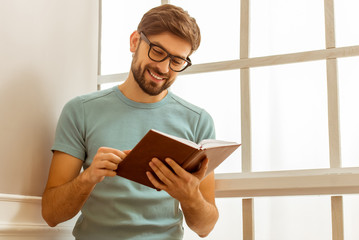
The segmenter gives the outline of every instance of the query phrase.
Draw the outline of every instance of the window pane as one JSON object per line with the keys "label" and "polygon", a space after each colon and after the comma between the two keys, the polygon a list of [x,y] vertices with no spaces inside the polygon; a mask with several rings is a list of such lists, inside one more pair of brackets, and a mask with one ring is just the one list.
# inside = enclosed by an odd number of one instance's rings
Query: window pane
{"label": "window pane", "polygon": [[329,167],[329,160],[327,102],[326,73],[326,68],[325,61],[312,62],[251,69],[251,89],[252,149],[253,171],[265,171],[299,169],[322,168]]}
{"label": "window pane", "polygon": [[195,64],[207,62],[215,62],[219,61],[237,59],[239,58],[240,14],[240,0],[224,0],[220,1],[216,0],[171,0],[171,4],[180,6],[196,19],[201,31],[201,44],[197,52],[195,52],[191,58],[192,62]]}
{"label": "window pane", "polygon": [[359,208],[358,204],[359,200],[359,195],[347,195],[343,196],[343,214],[345,227],[344,228],[344,239],[349,240],[354,240],[359,239],[359,230],[358,226],[359,218]]}
{"label": "window pane", "polygon": [[[208,237],[204,238],[207,240],[242,240],[243,238],[242,234],[243,230],[242,225],[242,198],[216,198],[216,204],[219,211],[219,218],[217,223],[215,227]],[[186,226],[185,228],[184,240],[199,240],[203,239],[198,236],[191,230]]]}
{"label": "window pane", "polygon": [[359,100],[359,67],[359,57],[353,57],[349,58],[338,59],[338,72],[340,112],[341,145],[342,161],[342,167],[359,167],[359,150],[358,146],[359,140],[359,110],[358,106]]}
{"label": "window pane", "polygon": [[129,48],[130,48],[129,41],[131,33],[136,30],[139,23],[144,13],[155,6],[160,5],[161,1],[159,0],[144,0],[128,1],[104,0],[102,3],[102,26],[101,59],[101,75],[113,74],[123,72],[128,72],[129,70],[132,59],[132,55]]}
{"label": "window pane", "polygon": [[[212,73],[180,76],[178,78],[171,88],[173,92],[188,101],[198,106],[207,110],[211,115],[213,117],[216,129],[216,135],[217,139],[232,141],[241,142],[240,117],[240,75],[239,70],[235,71],[228,71]],[[239,148],[225,161],[216,169],[215,173],[226,172],[241,172],[241,149]]]}
{"label": "window pane", "polygon": [[321,239],[331,239],[331,204],[329,196],[307,196],[303,197],[283,197],[261,198],[256,198],[254,206],[255,222],[255,240],[267,240],[271,239],[280,240],[286,240]]}
{"label": "window pane", "polygon": [[298,1],[276,0],[265,1],[261,0],[250,0],[250,56],[254,57],[287,53],[304,51],[321,49],[325,49],[325,37],[324,8],[323,1],[302,0]]}
{"label": "window pane", "polygon": [[336,45],[341,47],[342,46],[346,46],[359,45],[359,32],[357,29],[357,24],[359,21],[359,16],[358,12],[359,6],[359,1],[355,0],[334,0],[335,13],[335,21]]}

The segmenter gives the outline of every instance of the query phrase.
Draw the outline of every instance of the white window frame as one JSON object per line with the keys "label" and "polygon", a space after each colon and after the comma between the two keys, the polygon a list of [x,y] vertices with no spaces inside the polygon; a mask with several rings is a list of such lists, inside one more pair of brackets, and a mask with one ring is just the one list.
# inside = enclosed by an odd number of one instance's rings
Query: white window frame
{"label": "white window frame", "polygon": [[[359,45],[336,48],[335,43],[334,10],[333,0],[324,0],[326,49],[268,56],[249,58],[249,12],[250,0],[240,0],[241,4],[240,47],[240,58],[235,60],[197,64],[180,74],[183,75],[240,69],[241,93],[242,173],[228,173],[216,174],[216,198],[242,197],[243,223],[243,239],[254,240],[254,216],[253,211],[254,205],[253,198],[262,196],[323,195],[331,195],[332,209],[332,232],[333,240],[344,240],[343,211],[343,201],[342,194],[359,194],[359,167],[341,168],[341,161],[340,138],[338,99],[337,58],[359,56]],[[305,62],[319,60],[326,60],[327,76],[329,141],[330,159],[330,169],[317,169],[263,172],[251,172],[251,149],[250,80],[250,68]],[[121,82],[126,80],[128,73],[123,73],[108,75],[101,75],[100,59],[101,55],[101,0],[99,0],[100,4],[99,25],[99,47],[98,86],[106,83]],[[169,3],[169,0],[162,0],[161,4]]]}

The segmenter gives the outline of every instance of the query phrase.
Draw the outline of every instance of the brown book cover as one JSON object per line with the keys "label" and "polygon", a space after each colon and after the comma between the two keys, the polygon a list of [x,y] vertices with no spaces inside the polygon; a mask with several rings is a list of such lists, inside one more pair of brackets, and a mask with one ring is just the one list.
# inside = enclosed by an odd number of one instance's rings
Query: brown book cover
{"label": "brown book cover", "polygon": [[198,144],[185,139],[169,135],[156,130],[151,129],[122,161],[118,166],[117,175],[150,187],[155,188],[147,177],[146,172],[149,171],[155,175],[149,165],[149,162],[155,157],[161,160],[168,166],[168,164],[164,162],[164,159],[168,157],[174,160],[186,170],[189,172],[194,172],[198,170],[202,161],[206,156],[209,160],[208,169],[206,173],[206,176],[217,167],[241,145],[237,143],[211,139],[207,139]]}

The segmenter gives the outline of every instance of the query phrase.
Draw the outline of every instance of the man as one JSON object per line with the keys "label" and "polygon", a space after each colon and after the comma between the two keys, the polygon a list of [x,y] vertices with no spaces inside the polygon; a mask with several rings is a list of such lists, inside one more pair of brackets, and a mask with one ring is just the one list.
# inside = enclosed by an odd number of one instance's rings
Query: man
{"label": "man", "polygon": [[81,209],[81,214],[74,228],[73,234],[78,239],[122,239],[167,240],[183,238],[182,219],[183,215],[189,227],[201,237],[207,236],[213,228],[218,218],[218,214],[214,197],[214,174],[212,173],[203,180],[208,160],[203,161],[200,170],[191,174],[187,172],[169,158],[165,159],[170,168],[154,156],[150,165],[160,182],[149,172],[148,177],[159,191],[117,176],[115,172],[118,165],[126,156],[142,137],[152,128],[197,142],[206,138],[214,138],[213,121],[207,112],[183,100],[167,90],[174,81],[179,72],[191,65],[189,57],[198,47],[200,42],[200,32],[195,20],[179,7],[167,4],[152,9],[144,15],[136,31],[130,36],[130,51],[134,54],[128,78],[122,85],[75,98],[66,104],[60,117],[53,148],[53,156],[47,185],[42,198],[42,216],[51,227],[74,217]]}

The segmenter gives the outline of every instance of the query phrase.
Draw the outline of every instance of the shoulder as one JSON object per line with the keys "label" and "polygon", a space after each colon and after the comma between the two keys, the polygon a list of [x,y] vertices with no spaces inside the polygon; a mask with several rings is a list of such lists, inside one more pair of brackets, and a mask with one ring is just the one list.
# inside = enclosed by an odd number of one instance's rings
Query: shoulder
{"label": "shoulder", "polygon": [[191,103],[176,95],[172,93],[170,93],[170,98],[172,99],[172,103],[175,104],[181,114],[182,115],[186,115],[191,118],[195,119],[194,127],[195,137],[196,135],[195,141],[198,142],[203,139],[210,138],[215,138],[215,131],[214,122],[212,117],[206,110]]}
{"label": "shoulder", "polygon": [[171,92],[168,93],[170,94],[169,96],[173,103],[177,104],[179,108],[183,108],[184,109],[192,112],[199,115],[204,114],[202,113],[208,114],[204,109],[189,102],[180,97],[175,94]]}
{"label": "shoulder", "polygon": [[93,102],[94,101],[98,101],[105,100],[107,96],[111,95],[114,91],[111,87],[110,89],[109,89],[98,91],[93,92],[78,96],[73,98],[66,103],[65,108],[76,108],[83,107],[84,104]]}
{"label": "shoulder", "polygon": [[182,98],[171,92],[168,93],[170,94],[169,96],[172,101],[176,106],[178,109],[179,107],[182,113],[183,111],[183,110],[188,112],[191,114],[197,115],[198,118],[203,120],[204,121],[213,121],[211,116],[205,109],[198,106],[187,101]]}
{"label": "shoulder", "polygon": [[97,91],[90,93],[79,96],[73,99],[72,101],[78,101],[83,103],[92,102],[90,101],[100,100],[105,98],[115,92],[113,88],[109,88],[111,89],[108,89]]}

